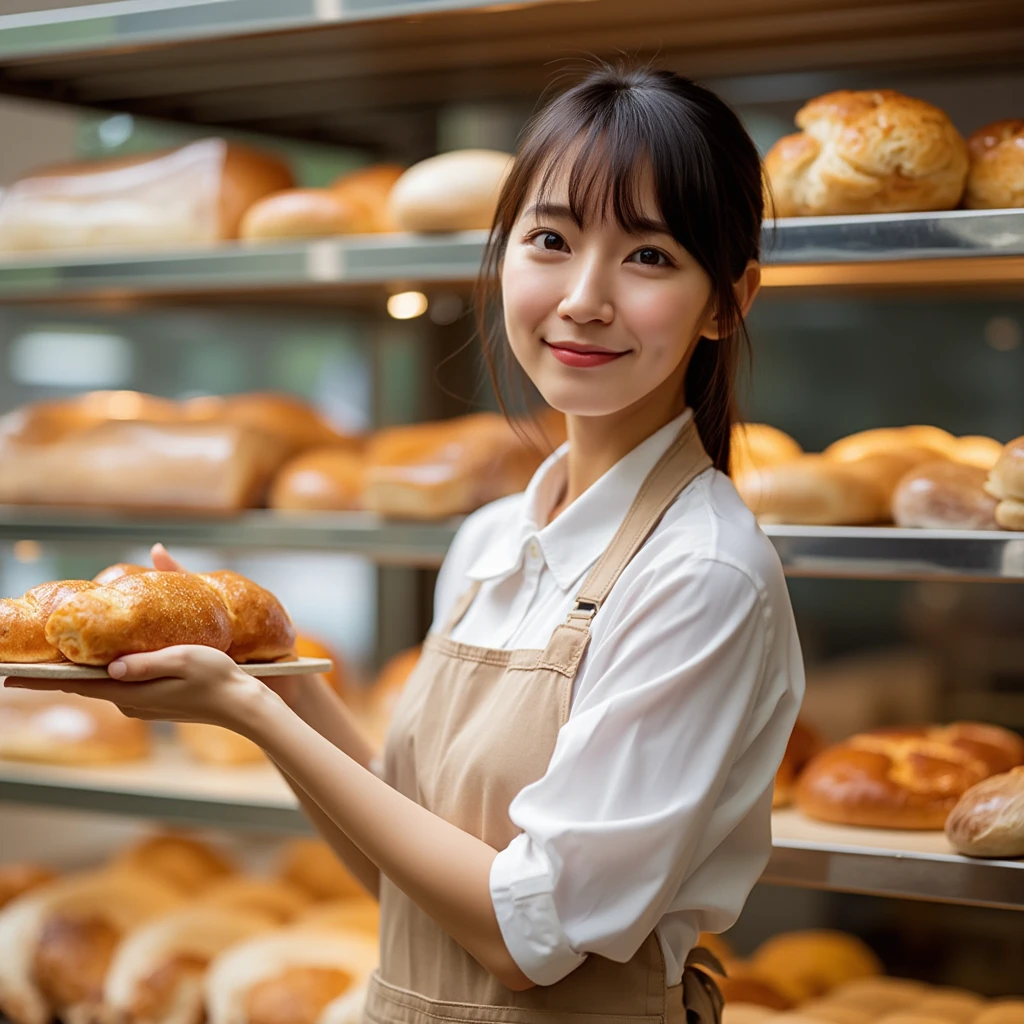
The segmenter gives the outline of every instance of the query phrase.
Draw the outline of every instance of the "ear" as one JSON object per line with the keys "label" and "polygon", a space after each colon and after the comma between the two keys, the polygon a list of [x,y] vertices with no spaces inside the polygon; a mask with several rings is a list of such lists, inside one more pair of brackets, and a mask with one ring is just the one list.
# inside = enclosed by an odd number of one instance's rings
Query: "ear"
{"label": "ear", "polygon": [[[734,291],[741,316],[746,317],[760,289],[761,283],[761,266],[758,261],[750,260],[739,279],[734,284]],[[722,338],[722,333],[718,326],[716,312],[711,309],[700,335],[714,339]]]}

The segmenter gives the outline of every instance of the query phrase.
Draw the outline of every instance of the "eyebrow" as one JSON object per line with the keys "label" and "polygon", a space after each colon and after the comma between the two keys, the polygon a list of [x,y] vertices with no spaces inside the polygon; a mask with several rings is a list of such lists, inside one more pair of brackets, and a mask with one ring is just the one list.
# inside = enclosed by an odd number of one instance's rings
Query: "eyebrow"
{"label": "eyebrow", "polygon": [[[546,217],[567,219],[572,221],[579,228],[583,227],[581,220],[575,215],[569,206],[563,204],[547,203],[539,203],[531,206],[524,212],[524,217],[534,216],[540,219]],[[659,234],[674,237],[666,224],[662,221],[640,217],[626,229],[629,234],[636,236],[647,234]]]}

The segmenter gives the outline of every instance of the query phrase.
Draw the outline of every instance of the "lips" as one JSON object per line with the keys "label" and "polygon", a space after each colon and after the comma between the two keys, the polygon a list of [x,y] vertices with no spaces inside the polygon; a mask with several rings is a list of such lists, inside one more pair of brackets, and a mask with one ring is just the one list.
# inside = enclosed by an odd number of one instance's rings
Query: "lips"
{"label": "lips", "polygon": [[610,350],[598,347],[569,342],[545,342],[544,343],[558,360],[565,365],[576,368],[591,368],[605,365],[618,359],[627,353]]}

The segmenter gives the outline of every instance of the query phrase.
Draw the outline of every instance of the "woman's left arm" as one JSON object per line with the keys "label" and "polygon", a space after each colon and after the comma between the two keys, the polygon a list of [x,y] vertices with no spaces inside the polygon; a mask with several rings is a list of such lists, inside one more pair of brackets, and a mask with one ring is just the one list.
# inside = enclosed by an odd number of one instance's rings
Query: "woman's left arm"
{"label": "woman's left arm", "polygon": [[277,694],[239,669],[227,656],[210,648],[189,646],[124,657],[109,667],[113,682],[46,681],[37,679],[9,679],[6,685],[75,692],[114,702],[129,716],[152,720],[201,721],[229,728],[256,742],[378,868],[503,984],[517,991],[534,985],[516,965],[502,937],[490,895],[489,874],[497,850],[411,801],[352,759],[292,712]]}

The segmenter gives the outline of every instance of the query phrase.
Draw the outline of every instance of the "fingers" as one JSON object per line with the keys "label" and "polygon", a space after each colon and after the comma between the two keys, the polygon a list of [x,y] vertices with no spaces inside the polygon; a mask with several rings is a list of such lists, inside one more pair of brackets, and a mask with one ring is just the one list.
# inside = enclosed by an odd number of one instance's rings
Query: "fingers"
{"label": "fingers", "polygon": [[169,677],[180,677],[187,669],[187,655],[183,647],[172,647],[154,652],[124,656],[110,663],[107,668],[110,677],[123,683],[140,682]]}
{"label": "fingers", "polygon": [[151,556],[154,568],[161,571],[167,571],[186,572],[185,567],[175,560],[161,543],[155,543],[151,549]]}

